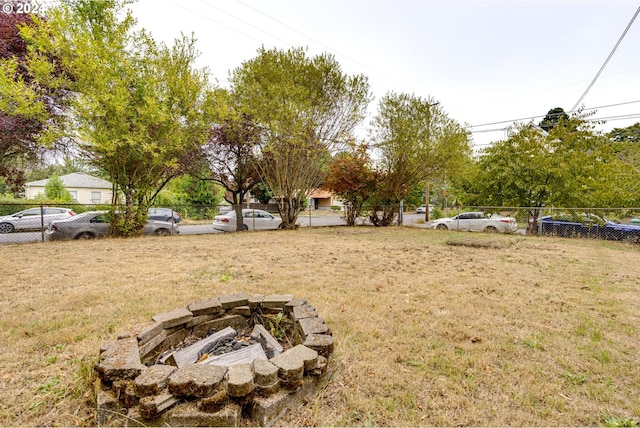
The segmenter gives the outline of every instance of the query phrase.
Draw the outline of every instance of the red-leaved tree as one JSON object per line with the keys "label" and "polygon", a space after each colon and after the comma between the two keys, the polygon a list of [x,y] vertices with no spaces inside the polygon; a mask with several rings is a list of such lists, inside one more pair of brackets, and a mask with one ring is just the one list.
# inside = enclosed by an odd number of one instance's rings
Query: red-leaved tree
{"label": "red-leaved tree", "polygon": [[323,187],[337,196],[344,202],[346,216],[345,217],[348,226],[354,226],[357,218],[362,212],[364,204],[374,191],[376,182],[375,178],[375,174],[370,165],[371,161],[367,151],[367,146],[363,144],[361,145],[353,145],[350,151],[338,153],[330,162],[328,175],[325,180]]}

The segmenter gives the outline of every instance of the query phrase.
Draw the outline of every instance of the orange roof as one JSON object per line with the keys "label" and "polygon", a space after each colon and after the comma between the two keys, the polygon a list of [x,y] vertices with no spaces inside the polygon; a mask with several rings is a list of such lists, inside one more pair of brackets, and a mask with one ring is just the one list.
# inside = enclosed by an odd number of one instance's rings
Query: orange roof
{"label": "orange roof", "polygon": [[310,193],[310,198],[316,198],[321,199],[330,198],[333,196],[330,192],[320,189],[315,189]]}

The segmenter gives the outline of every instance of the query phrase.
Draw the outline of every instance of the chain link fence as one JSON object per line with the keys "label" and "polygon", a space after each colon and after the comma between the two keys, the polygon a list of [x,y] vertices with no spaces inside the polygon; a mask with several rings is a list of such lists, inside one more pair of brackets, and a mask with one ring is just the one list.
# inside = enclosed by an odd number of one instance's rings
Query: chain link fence
{"label": "chain link fence", "polygon": [[[429,222],[425,218],[425,214],[417,214],[414,207],[407,207],[402,216],[403,225],[428,228],[432,220],[442,217],[452,217],[470,211],[482,211],[516,218],[518,226],[517,233],[555,237],[601,239],[640,243],[640,208],[625,209],[597,208],[537,208],[525,207],[458,206],[454,207],[434,207],[429,214]],[[51,224],[84,212],[100,210],[108,211],[119,207],[92,205],[31,203],[21,201],[14,203],[0,203],[0,244],[45,241],[47,230],[51,228]],[[206,206],[202,205],[177,205],[169,207],[152,207],[149,212],[149,218],[156,220],[166,221],[179,225],[180,234],[218,233],[212,225],[216,215],[223,215],[234,209],[229,205]],[[342,226],[346,224],[344,218],[344,209],[340,207],[333,207],[325,209],[315,209],[308,207],[299,214],[297,224],[302,227]],[[254,217],[255,210],[265,210],[277,217],[277,206],[273,204],[250,204],[242,207],[253,211],[248,217]],[[371,224],[366,217],[362,217],[356,224],[365,225]]]}

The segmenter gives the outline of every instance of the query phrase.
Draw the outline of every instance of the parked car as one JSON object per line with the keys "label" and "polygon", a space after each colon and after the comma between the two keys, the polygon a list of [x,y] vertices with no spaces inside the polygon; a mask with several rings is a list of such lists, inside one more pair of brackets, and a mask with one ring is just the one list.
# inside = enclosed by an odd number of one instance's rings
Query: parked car
{"label": "parked car", "polygon": [[49,226],[53,220],[60,220],[75,216],[75,213],[71,210],[66,208],[52,207],[47,207],[39,208],[33,208],[18,212],[14,214],[0,217],[0,233],[11,233],[17,230],[32,230],[39,229],[44,225],[45,228]]}
{"label": "parked car", "polygon": [[[89,211],[64,220],[54,221],[45,232],[45,240],[90,239],[104,237],[110,235],[111,229],[109,214],[107,211]],[[149,235],[166,236],[180,233],[178,226],[171,222],[148,220],[143,229],[143,235]]]}
{"label": "parked car", "polygon": [[[257,209],[242,209],[243,221],[243,230],[257,230],[276,229],[281,228],[282,223],[281,219],[265,211]],[[237,228],[236,223],[236,211],[231,211],[223,215],[215,216],[213,224],[213,229],[227,232],[235,232]]]}
{"label": "parked car", "polygon": [[[426,214],[426,204],[423,204],[416,209],[416,214]],[[431,214],[433,211],[433,205],[429,205],[429,213]]]}
{"label": "parked car", "polygon": [[507,217],[495,214],[486,214],[482,212],[466,212],[450,218],[441,218],[433,221],[431,225],[432,229],[464,231],[471,231],[501,233],[514,233],[517,229],[516,219],[512,217]]}
{"label": "parked car", "polygon": [[149,208],[148,215],[147,219],[152,220],[164,221],[171,222],[173,217],[173,223],[180,223],[181,219],[180,215],[176,212],[169,208]]}
{"label": "parked car", "polygon": [[538,231],[540,235],[547,235],[563,237],[583,237],[609,240],[630,241],[628,242],[640,243],[640,226],[636,225],[617,223],[594,214],[586,213],[579,214],[558,214],[551,216],[543,216],[538,223]]}

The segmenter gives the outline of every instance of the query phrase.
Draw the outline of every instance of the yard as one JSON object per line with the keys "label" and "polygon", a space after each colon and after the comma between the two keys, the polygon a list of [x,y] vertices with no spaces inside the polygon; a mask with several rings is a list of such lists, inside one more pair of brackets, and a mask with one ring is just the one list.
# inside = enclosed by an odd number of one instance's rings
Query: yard
{"label": "yard", "polygon": [[0,323],[0,425],[94,425],[93,368],[101,345],[116,339],[116,334],[155,315],[201,299],[241,291],[250,294],[288,293],[308,299],[332,330],[337,344],[330,363],[334,373],[311,402],[277,422],[283,426],[356,426],[477,425],[584,426],[640,423],[638,356],[640,352],[640,247],[613,242],[443,232],[410,228],[340,228],[252,233],[3,245],[0,281],[2,300]]}

